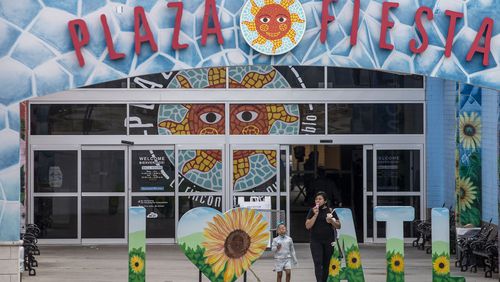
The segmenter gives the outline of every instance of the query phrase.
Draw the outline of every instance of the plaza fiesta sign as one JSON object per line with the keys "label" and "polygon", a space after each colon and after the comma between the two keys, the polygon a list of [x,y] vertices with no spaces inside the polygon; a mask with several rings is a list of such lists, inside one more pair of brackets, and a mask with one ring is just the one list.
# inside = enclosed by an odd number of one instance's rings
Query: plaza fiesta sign
{"label": "plaza fiesta sign", "polygon": [[[258,52],[268,55],[276,55],[285,53],[293,49],[301,40],[305,30],[305,14],[299,0],[249,0],[245,5],[241,14],[240,29],[247,43]],[[424,26],[425,22],[433,21],[435,17],[448,17],[449,24],[444,53],[445,57],[451,57],[457,23],[464,19],[464,14],[457,11],[447,10],[442,14],[434,14],[433,10],[426,6],[421,6],[416,10],[415,19],[415,28],[421,40],[412,39],[408,42],[411,52],[418,54],[424,53],[429,45],[429,36]],[[485,17],[470,47],[465,59],[470,62],[475,55],[483,56],[482,62],[484,66],[488,66],[490,62],[491,41],[492,37],[494,22],[493,18]],[[158,51],[158,47],[150,27],[144,7],[136,6],[134,12],[135,54],[140,55],[143,44],[149,44],[154,53]],[[208,36],[215,36],[219,45],[223,44],[224,40],[215,0],[205,0],[201,37],[201,45],[206,46]],[[80,67],[86,65],[82,50],[90,42],[91,36],[86,22],[82,19],[75,19],[68,22],[68,28]],[[387,38],[395,24],[390,18],[390,13],[396,11],[399,7],[399,3],[388,1],[381,4],[381,17],[379,49],[393,50],[395,46],[388,42]],[[182,50],[188,48],[189,44],[180,42],[181,23],[183,16],[184,6],[183,2],[168,2],[165,8],[171,9],[176,13],[172,39],[172,50]],[[337,19],[330,13],[330,6],[335,4],[336,0],[322,0],[320,43],[325,44],[328,39],[328,26]],[[110,60],[118,60],[127,56],[115,48],[106,14],[101,14],[100,19]],[[352,25],[350,32],[350,45],[355,46],[358,41],[358,31],[361,7],[360,0],[353,0]]]}

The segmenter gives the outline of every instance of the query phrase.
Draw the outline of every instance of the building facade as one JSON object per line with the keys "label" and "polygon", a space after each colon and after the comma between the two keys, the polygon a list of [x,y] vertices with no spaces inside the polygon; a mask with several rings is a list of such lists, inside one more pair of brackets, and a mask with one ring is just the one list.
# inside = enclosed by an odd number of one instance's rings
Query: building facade
{"label": "building facade", "polygon": [[[0,44],[0,165],[0,241],[11,244],[19,239],[19,202],[24,203],[27,221],[41,225],[46,243],[125,243],[127,206],[142,205],[148,209],[148,237],[151,242],[175,242],[175,224],[185,211],[197,206],[211,206],[223,211],[236,206],[250,206],[279,211],[276,215],[290,224],[293,235],[307,241],[302,225],[315,186],[331,190],[335,201],[353,209],[359,238],[366,242],[377,242],[384,237],[384,228],[373,221],[372,210],[375,205],[407,205],[415,207],[418,218],[425,218],[431,207],[454,206],[459,224],[478,224],[491,218],[498,224],[498,89],[500,34],[495,22],[500,8],[496,2],[404,1],[250,1],[200,0],[179,2],[145,1],[25,1],[0,3],[0,31],[5,39]],[[270,5],[279,5],[286,15],[268,16]],[[412,226],[406,226],[406,235],[412,237]],[[274,28],[267,23],[276,20]]]}

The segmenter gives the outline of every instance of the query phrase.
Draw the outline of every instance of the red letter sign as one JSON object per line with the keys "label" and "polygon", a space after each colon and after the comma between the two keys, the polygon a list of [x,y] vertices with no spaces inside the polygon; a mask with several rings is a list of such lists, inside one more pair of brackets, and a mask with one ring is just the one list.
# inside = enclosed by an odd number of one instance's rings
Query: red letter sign
{"label": "red letter sign", "polygon": [[[218,43],[221,45],[225,43],[222,35],[221,28],[218,17],[217,12],[215,0],[206,0],[205,6],[205,10],[203,22],[202,34],[202,38],[201,42],[203,46],[206,46],[207,38],[209,34],[216,34]],[[212,15],[214,27],[209,28],[209,19]],[[210,10],[212,14],[210,16]]]}
{"label": "red letter sign", "polygon": [[[476,52],[483,53],[483,65],[488,67],[489,63],[489,56],[491,48],[491,42],[492,34],[494,23],[493,19],[489,18],[485,18],[483,21],[474,41],[467,55],[466,60],[471,61],[473,57]],[[486,31],[484,43],[484,47],[479,46],[482,38]]]}
{"label": "red letter sign", "polygon": [[[134,7],[134,19],[135,41],[135,51],[138,56],[141,50],[142,43],[149,42],[151,48],[155,53],[158,49],[156,43],[145,14],[144,8],[140,6]],[[141,24],[142,22],[143,28],[146,33],[145,35],[141,35],[140,30]]]}
{"label": "red letter sign", "polygon": [[125,53],[117,53],[114,47],[111,34],[110,29],[108,25],[106,16],[103,13],[100,18],[104,33],[109,56],[111,60],[115,60],[120,59],[125,57]]}
{"label": "red letter sign", "polygon": [[358,27],[359,23],[360,5],[360,0],[354,0],[353,20],[352,22],[351,31],[351,35],[350,42],[352,46],[355,46],[357,42]]}
{"label": "red letter sign", "polygon": [[338,1],[336,0],[323,0],[322,3],[322,18],[321,25],[320,42],[324,44],[327,38],[328,24],[330,22],[334,21],[335,17],[334,16],[329,14],[329,5],[332,3]]}
{"label": "red letter sign", "polygon": [[414,53],[419,54],[424,52],[427,48],[429,44],[429,40],[428,35],[423,25],[422,20],[423,13],[427,13],[427,17],[428,21],[433,20],[433,11],[429,7],[423,6],[418,9],[416,13],[415,20],[417,29],[421,35],[422,37],[422,45],[418,48],[416,47],[417,43],[416,39],[412,39],[410,42],[410,50]]}
{"label": "red letter sign", "polygon": [[386,40],[387,40],[387,35],[388,29],[393,27],[394,26],[394,22],[389,21],[389,12],[391,8],[397,8],[399,5],[399,3],[391,2],[385,2],[383,3],[382,12],[382,17],[380,41],[379,44],[380,48],[389,50],[393,50],[394,48],[393,44],[388,44]]}
{"label": "red letter sign", "polygon": [[[80,19],[69,21],[68,26],[73,45],[75,49],[76,56],[77,56],[80,67],[84,67],[85,63],[81,50],[81,48],[89,43],[90,38],[88,28],[85,22],[86,21],[84,21]],[[77,25],[79,27],[82,37],[81,41],[80,39],[77,32]]]}
{"label": "red letter sign", "polygon": [[455,34],[455,31],[458,17],[459,18],[463,18],[464,14],[462,13],[447,10],[446,9],[445,14],[450,17],[450,23],[446,42],[445,51],[445,57],[450,57],[451,55],[453,42]]}
{"label": "red letter sign", "polygon": [[181,2],[171,2],[167,4],[168,9],[169,8],[174,8],[178,9],[176,14],[174,30],[173,36],[172,47],[174,50],[178,50],[188,48],[189,44],[180,44],[179,41],[179,37],[180,33],[182,16],[183,12],[183,3]]}

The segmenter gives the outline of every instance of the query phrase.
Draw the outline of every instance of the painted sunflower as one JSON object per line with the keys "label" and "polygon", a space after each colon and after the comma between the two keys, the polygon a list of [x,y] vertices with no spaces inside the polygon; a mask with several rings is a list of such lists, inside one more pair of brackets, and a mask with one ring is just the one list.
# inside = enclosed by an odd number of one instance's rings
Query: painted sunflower
{"label": "painted sunflower", "polygon": [[137,256],[132,256],[130,260],[130,264],[131,270],[135,273],[141,273],[144,269],[144,261],[141,257]]}
{"label": "painted sunflower", "polygon": [[461,211],[464,211],[471,208],[472,203],[476,200],[477,189],[469,178],[463,178],[461,177],[457,179],[456,190],[456,192],[459,198],[459,203],[458,203]]}
{"label": "painted sunflower", "polygon": [[391,259],[390,266],[392,271],[396,273],[402,273],[404,270],[404,261],[403,257],[399,254],[395,254],[395,255],[391,257]]}
{"label": "painted sunflower", "polygon": [[439,275],[447,275],[450,271],[450,266],[449,259],[445,256],[441,256],[437,258],[436,259],[433,264],[433,268],[435,273]]}
{"label": "painted sunflower", "polygon": [[481,139],[481,132],[482,128],[481,123],[481,119],[476,112],[473,112],[469,115],[468,113],[464,113],[460,116],[459,127],[459,140],[465,149],[470,149],[474,150],[480,147]]}
{"label": "painted sunflower", "polygon": [[330,259],[329,272],[329,276],[337,277],[340,273],[341,267],[340,262],[337,258],[333,257]]}
{"label": "painted sunflower", "polygon": [[350,251],[352,252],[348,253],[347,260],[347,264],[350,269],[356,269],[360,268],[361,264],[361,260],[360,256],[359,251]]}
{"label": "painted sunflower", "polygon": [[267,229],[268,223],[262,220],[263,216],[261,214],[249,209],[234,209],[222,215],[217,215],[213,218],[213,222],[209,222],[204,231],[204,235],[207,240],[201,244],[205,249],[206,263],[210,265],[216,276],[219,276],[224,271],[223,281],[233,281],[235,275],[237,277],[241,276],[260,255],[266,249],[269,238],[269,233]]}

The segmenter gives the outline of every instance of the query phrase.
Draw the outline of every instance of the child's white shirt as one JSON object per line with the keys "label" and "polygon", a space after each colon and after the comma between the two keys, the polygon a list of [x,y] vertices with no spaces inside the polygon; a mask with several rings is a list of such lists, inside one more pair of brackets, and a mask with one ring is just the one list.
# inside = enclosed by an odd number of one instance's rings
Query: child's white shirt
{"label": "child's white shirt", "polygon": [[[292,263],[295,265],[297,264],[297,260],[296,256],[293,242],[292,238],[286,235],[283,236],[279,235],[273,239],[271,249],[274,254],[274,258],[278,260],[287,259],[291,259]],[[281,244],[281,247],[278,251],[278,247],[277,249],[278,244]]]}

